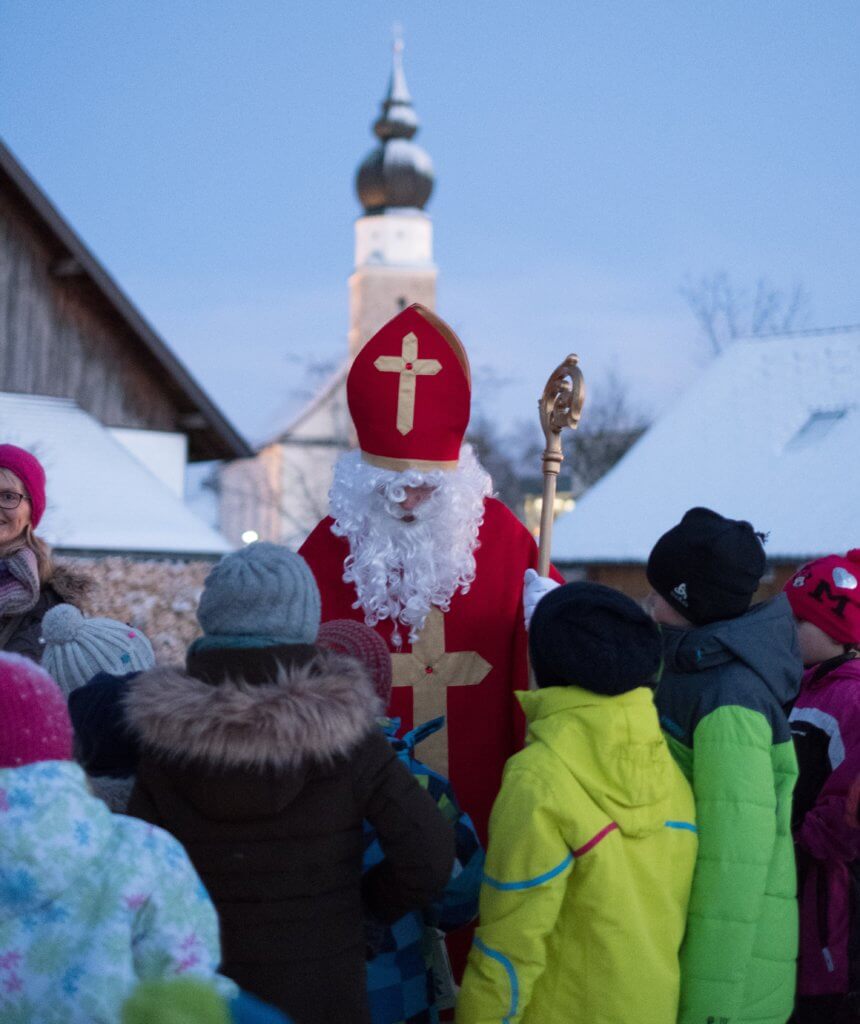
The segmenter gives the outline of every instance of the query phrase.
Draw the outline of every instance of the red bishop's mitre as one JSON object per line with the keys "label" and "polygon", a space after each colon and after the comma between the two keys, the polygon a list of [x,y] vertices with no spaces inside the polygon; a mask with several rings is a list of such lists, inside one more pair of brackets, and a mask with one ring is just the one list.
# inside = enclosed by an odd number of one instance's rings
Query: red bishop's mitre
{"label": "red bishop's mitre", "polygon": [[356,356],[347,378],[347,398],[363,459],[372,465],[397,471],[412,470],[456,469],[463,437],[469,421],[471,381],[468,359],[461,343],[451,328],[427,308],[414,303],[385,324],[367,343]]}

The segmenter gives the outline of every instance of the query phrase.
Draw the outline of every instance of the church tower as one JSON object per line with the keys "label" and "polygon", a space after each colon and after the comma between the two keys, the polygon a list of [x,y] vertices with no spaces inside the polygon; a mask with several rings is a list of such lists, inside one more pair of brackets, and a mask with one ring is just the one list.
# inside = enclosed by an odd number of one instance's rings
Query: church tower
{"label": "church tower", "polygon": [[[250,458],[224,464],[219,473],[219,528],[234,545],[258,539],[271,540],[296,548],[328,510],[328,492],[337,458],[355,444],[346,395],[346,378],[354,356],[376,331],[400,310],[415,301],[434,309],[437,271],[433,262],[432,223],[424,209],[433,189],[433,168],[428,154],[412,140],[419,127],[402,67],[402,41],[395,41],[391,79],[380,117],[373,127],[380,144],[361,162],[355,186],[364,211],[355,224],[355,267],[349,280],[350,314],[348,349],[342,364],[303,410]],[[308,352],[313,350],[314,340],[308,340]]]}
{"label": "church tower", "polygon": [[423,211],[433,190],[434,178],[431,157],[413,140],[419,125],[403,71],[403,42],[398,38],[394,44],[391,78],[380,116],[372,128],[380,143],[364,160],[357,171],[356,190],[363,209],[355,224],[355,254],[354,271],[349,280],[350,305],[349,352],[351,359],[379,328],[407,304],[419,302],[431,309],[435,309],[437,269],[433,261],[433,230],[431,218]]}

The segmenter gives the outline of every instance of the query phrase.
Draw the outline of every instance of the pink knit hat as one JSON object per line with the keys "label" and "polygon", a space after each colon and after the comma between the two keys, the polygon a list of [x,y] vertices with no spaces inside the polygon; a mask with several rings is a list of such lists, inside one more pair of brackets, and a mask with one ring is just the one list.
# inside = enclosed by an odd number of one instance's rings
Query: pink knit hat
{"label": "pink knit hat", "polygon": [[376,692],[386,707],[389,703],[392,686],[392,668],[391,657],[387,644],[375,631],[362,622],[344,619],[340,619],[323,623],[320,627],[317,640],[319,646],[350,656],[361,662],[369,671]]}
{"label": "pink knit hat", "polygon": [[58,686],[45,671],[33,662],[18,654],[2,652],[0,656],[0,768],[12,768],[43,761],[72,759],[73,732],[65,700]]}
{"label": "pink knit hat", "polygon": [[46,504],[46,478],[44,469],[38,459],[24,449],[11,444],[0,444],[0,468],[8,470],[13,473],[22,481],[30,501],[32,527],[36,528],[44,513]]}

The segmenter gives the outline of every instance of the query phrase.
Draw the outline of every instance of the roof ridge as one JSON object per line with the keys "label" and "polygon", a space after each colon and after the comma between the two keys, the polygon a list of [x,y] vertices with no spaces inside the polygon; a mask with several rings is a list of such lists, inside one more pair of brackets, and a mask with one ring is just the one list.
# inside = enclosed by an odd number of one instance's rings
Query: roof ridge
{"label": "roof ridge", "polygon": [[317,393],[309,399],[304,404],[288,423],[286,427],[278,431],[266,441],[259,445],[257,451],[272,444],[282,443],[287,440],[294,431],[332,396],[345,381],[351,364],[351,359],[346,357],[333,371]]}
{"label": "roof ridge", "polygon": [[755,342],[772,340],[777,338],[827,336],[837,334],[860,331],[860,323],[849,324],[781,331],[777,331],[755,335],[740,335],[732,341],[751,341]]}

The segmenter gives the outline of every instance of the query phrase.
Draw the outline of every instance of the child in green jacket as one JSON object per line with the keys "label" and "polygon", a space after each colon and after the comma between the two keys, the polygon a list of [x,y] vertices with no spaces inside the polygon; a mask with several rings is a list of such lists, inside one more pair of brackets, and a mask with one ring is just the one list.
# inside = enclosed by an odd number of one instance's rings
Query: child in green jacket
{"label": "child in green jacket", "polygon": [[682,979],[679,1024],[785,1024],[793,1005],[798,935],[795,868],[791,829],[791,802],[798,768],[784,708],[797,696],[802,669],[792,612],[784,595],[749,608],[766,565],[762,541],[748,522],[728,519],[706,508],[693,508],[657,542],[648,560],[647,575],[654,592],[649,600],[652,616],[663,625],[665,668],[655,696],[661,722],[673,754],[693,787],[700,840],[686,935],[681,955]]}
{"label": "child in green jacket", "polygon": [[529,723],[526,748],[508,761],[501,791],[492,810],[489,845],[480,900],[480,919],[457,1006],[457,1024],[675,1024],[680,980],[678,955],[683,936],[697,844],[692,795],[661,734],[650,686],[661,664],[660,632],[636,604],[611,588],[589,583],[571,583],[550,592],[538,603],[530,625],[530,651],[539,690],[518,695]]}

